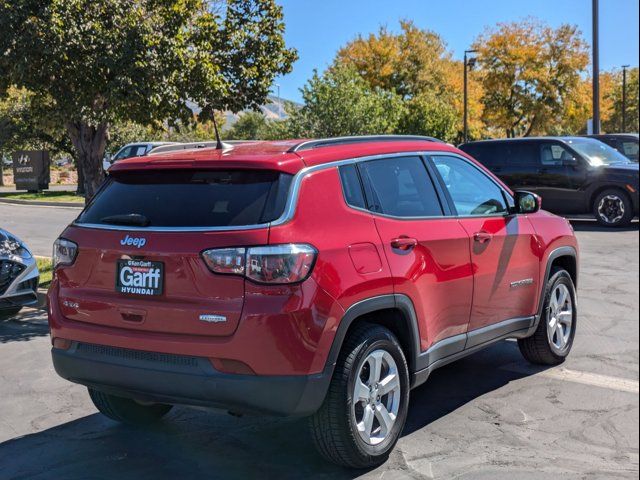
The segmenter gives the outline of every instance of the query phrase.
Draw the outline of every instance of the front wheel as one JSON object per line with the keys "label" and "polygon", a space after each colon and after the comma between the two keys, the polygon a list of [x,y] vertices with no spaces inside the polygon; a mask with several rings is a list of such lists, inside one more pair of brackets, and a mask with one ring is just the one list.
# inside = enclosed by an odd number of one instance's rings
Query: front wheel
{"label": "front wheel", "polygon": [[531,363],[545,365],[556,365],[562,363],[569,354],[572,347],[576,329],[577,309],[575,288],[570,274],[564,269],[554,268],[546,287],[543,312],[535,333],[530,337],[517,340],[520,350],[524,357]]}
{"label": "front wheel", "polygon": [[406,420],[409,398],[409,380],[407,363],[399,342],[389,330],[381,326],[362,323],[349,335],[340,354],[328,392],[322,407],[310,420],[311,433],[318,450],[326,459],[339,465],[354,468],[366,468],[376,466],[384,462],[397,442]]}
{"label": "front wheel", "polygon": [[602,225],[608,227],[624,227],[629,225],[633,218],[633,206],[631,201],[627,194],[621,190],[617,189],[608,189],[599,194],[595,199],[593,207],[596,220]]}

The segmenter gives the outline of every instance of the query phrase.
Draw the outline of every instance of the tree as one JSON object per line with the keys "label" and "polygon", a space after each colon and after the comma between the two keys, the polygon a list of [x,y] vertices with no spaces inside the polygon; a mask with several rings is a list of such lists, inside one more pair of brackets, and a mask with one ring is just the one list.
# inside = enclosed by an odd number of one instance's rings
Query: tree
{"label": "tree", "polygon": [[[340,66],[352,67],[373,88],[378,88],[400,95],[407,108],[399,132],[439,136],[451,140],[462,137],[463,99],[463,69],[462,62],[454,60],[440,36],[432,31],[418,28],[412,21],[401,21],[399,33],[392,33],[384,27],[366,37],[360,36],[340,49],[333,63],[333,68]],[[471,137],[480,137],[485,129],[482,120],[481,85],[470,75],[469,86],[469,115]],[[426,107],[430,114],[438,118],[427,118],[425,112],[420,110],[419,105]],[[455,132],[451,134],[450,120],[453,120]]]}
{"label": "tree", "polygon": [[565,24],[556,29],[532,20],[500,24],[496,30],[488,30],[476,40],[474,47],[478,52],[478,61],[482,70],[484,117],[485,122],[501,129],[507,137],[512,137],[537,133],[544,134],[555,125],[562,123],[568,101],[580,86],[581,76],[588,64],[588,48],[577,27]]}
{"label": "tree", "polygon": [[[621,71],[617,71],[609,74],[611,78],[609,82],[602,88],[603,102],[607,107],[603,116],[602,123],[603,130],[610,133],[617,132],[622,132],[622,94],[623,80]],[[636,132],[640,131],[639,116],[639,69],[637,67],[627,70],[626,101],[626,126],[627,132]]]}
{"label": "tree", "polygon": [[158,126],[162,122],[189,124],[194,117],[189,105],[194,103],[200,107],[202,118],[209,118],[214,110],[240,111],[245,108],[257,108],[265,99],[275,76],[289,72],[297,53],[284,45],[282,10],[273,0],[229,0],[214,3],[204,0],[0,0],[0,93],[12,85],[28,88],[38,106],[48,106],[50,117],[63,124],[75,148],[80,167],[83,171],[87,197],[92,196],[104,177],[101,166],[110,127],[116,122]]}
{"label": "tree", "polygon": [[348,135],[380,134],[391,133],[396,129],[404,107],[399,96],[378,87],[371,87],[352,67],[337,67],[325,72],[321,77],[316,71],[302,90],[304,106],[290,113],[289,122],[291,137],[330,137]]}
{"label": "tree", "polygon": [[405,102],[405,107],[396,132],[402,134],[432,136],[448,142],[454,141],[457,133],[458,117],[455,109],[453,105],[443,100],[433,93],[426,93],[415,97]]}
{"label": "tree", "polygon": [[[262,112],[251,111],[241,113],[238,119],[223,135],[224,139],[235,140],[280,140],[290,138],[294,135],[291,132],[291,122],[287,119],[280,120],[267,118]],[[297,108],[289,103],[286,107],[288,111],[293,112]]]}
{"label": "tree", "polygon": [[370,86],[393,92],[406,99],[428,91],[440,94],[445,92],[446,62],[450,56],[443,41],[436,33],[416,27],[412,21],[400,21],[401,32],[397,34],[390,33],[384,26],[380,28],[377,35],[371,33],[367,38],[360,36],[343,47],[338,51],[334,64],[353,68]]}
{"label": "tree", "polygon": [[236,121],[225,133],[224,138],[231,140],[251,140],[264,139],[268,122],[265,116],[260,112],[251,111],[242,113]]}

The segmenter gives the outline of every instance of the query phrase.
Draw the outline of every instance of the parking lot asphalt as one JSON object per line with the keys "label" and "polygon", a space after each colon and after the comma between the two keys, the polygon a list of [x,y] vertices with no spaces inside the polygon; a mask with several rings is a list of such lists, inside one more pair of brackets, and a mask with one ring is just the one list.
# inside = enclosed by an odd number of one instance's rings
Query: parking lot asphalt
{"label": "parking lot asphalt", "polygon": [[40,256],[51,256],[53,243],[67,225],[73,221],[79,214],[81,209],[73,207],[52,207],[8,204],[0,203],[0,228],[6,229],[26,242],[33,253]]}
{"label": "parking lot asphalt", "polygon": [[246,416],[239,418],[209,411],[177,407],[158,426],[142,429],[121,426],[96,413],[84,388],[58,379],[50,363],[48,331],[44,312],[28,309],[15,320],[0,323],[0,478],[5,479],[144,479],[183,478],[378,478],[547,479],[638,478],[639,458],[638,336],[639,248],[638,224],[626,230],[606,231],[587,221],[575,224],[582,251],[578,327],[573,353],[563,366],[547,369],[529,366],[521,356],[514,341],[504,341],[484,351],[436,371],[425,385],[413,390],[407,426],[388,463],[368,472],[344,470],[326,463],[317,455],[306,431],[305,419],[277,419]]}

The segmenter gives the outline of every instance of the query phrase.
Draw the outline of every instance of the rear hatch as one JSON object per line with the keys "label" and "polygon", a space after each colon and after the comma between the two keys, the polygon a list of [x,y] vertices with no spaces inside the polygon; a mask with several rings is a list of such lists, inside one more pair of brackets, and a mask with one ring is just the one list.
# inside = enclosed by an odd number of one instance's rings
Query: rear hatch
{"label": "rear hatch", "polygon": [[244,303],[245,280],[241,276],[213,274],[201,258],[201,251],[213,248],[268,244],[268,224],[283,212],[292,176],[285,173],[262,170],[157,170],[152,171],[124,171],[112,176],[73,225],[63,233],[63,237],[78,244],[78,254],[72,266],[58,268],[60,307],[65,317],[84,323],[164,334],[227,336],[236,331]]}

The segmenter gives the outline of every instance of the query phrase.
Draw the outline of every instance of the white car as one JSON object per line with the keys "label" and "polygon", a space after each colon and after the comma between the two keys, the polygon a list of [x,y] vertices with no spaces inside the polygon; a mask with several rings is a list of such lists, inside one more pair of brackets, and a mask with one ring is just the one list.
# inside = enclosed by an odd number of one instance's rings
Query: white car
{"label": "white car", "polygon": [[106,172],[112,164],[120,160],[127,158],[147,155],[154,149],[161,146],[173,145],[175,142],[141,142],[137,143],[131,143],[124,146],[114,155],[110,158],[105,158],[103,161],[103,168]]}
{"label": "white car", "polygon": [[39,273],[35,259],[29,250],[20,239],[0,227],[0,320],[11,318],[19,312],[22,307],[37,304],[37,290],[39,279]]}

